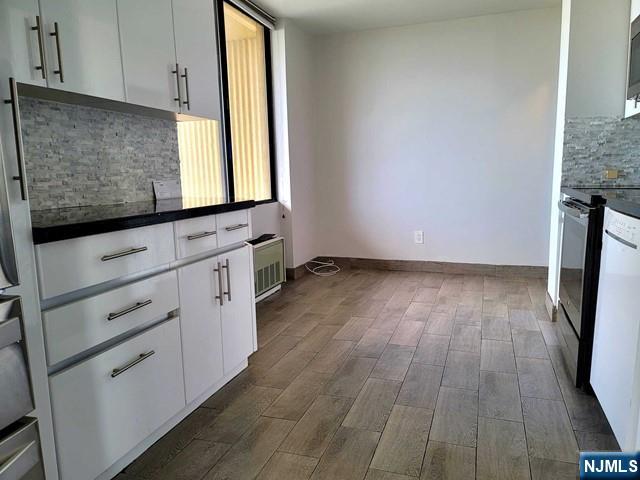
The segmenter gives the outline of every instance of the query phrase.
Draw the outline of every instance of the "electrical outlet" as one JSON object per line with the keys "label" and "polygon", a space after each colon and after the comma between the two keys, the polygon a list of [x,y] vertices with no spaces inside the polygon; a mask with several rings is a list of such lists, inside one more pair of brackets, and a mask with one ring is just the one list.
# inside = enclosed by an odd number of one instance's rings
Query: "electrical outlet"
{"label": "electrical outlet", "polygon": [[414,242],[417,244],[423,244],[424,242],[424,232],[421,230],[416,230],[418,231],[414,231]]}
{"label": "electrical outlet", "polygon": [[622,173],[617,169],[606,169],[604,173],[604,178],[608,180],[618,179],[620,177],[620,173]]}

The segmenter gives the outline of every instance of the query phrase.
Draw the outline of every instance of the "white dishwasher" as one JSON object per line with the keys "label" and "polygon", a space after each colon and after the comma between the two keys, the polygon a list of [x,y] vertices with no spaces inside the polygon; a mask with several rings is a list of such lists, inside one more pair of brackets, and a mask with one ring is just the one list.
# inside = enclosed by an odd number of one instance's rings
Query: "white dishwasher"
{"label": "white dishwasher", "polygon": [[602,253],[591,374],[591,384],[623,451],[635,451],[640,449],[640,433],[638,429],[640,406],[640,220],[617,212],[607,208],[605,214]]}

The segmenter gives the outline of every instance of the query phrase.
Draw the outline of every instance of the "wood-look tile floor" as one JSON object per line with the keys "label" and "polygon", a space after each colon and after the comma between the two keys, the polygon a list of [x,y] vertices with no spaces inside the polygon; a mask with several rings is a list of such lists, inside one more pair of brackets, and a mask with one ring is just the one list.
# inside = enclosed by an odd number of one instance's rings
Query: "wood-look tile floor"
{"label": "wood-look tile floor", "polygon": [[579,450],[612,450],[618,447],[596,399],[572,387],[559,348],[559,339],[545,309],[545,281],[538,279],[363,270],[350,270],[331,277],[304,276],[258,306],[259,349],[250,359],[250,366],[122,472],[119,480],[316,479],[378,480],[521,479],[576,479]]}

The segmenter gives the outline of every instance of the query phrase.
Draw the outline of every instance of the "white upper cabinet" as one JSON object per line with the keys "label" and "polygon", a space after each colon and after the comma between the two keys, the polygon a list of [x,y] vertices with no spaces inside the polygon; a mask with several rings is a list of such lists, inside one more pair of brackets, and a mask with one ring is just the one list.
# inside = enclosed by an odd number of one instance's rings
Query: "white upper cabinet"
{"label": "white upper cabinet", "polygon": [[214,2],[210,0],[173,0],[173,8],[176,50],[182,85],[182,97],[181,108],[182,112],[212,119],[220,120],[219,70]]}
{"label": "white upper cabinet", "polygon": [[251,251],[252,246],[246,246],[225,254],[219,257],[223,274],[223,294],[224,300],[221,307],[222,330],[224,361],[224,373],[227,374],[240,365],[254,350],[254,320],[253,277]]}
{"label": "white upper cabinet", "polygon": [[125,100],[116,0],[40,0],[43,23],[46,55],[48,85],[53,88],[122,101]]}
{"label": "white upper cabinet", "polygon": [[172,111],[179,111],[179,100],[183,94],[179,74],[176,70],[176,57],[173,27],[172,0],[117,0],[126,93],[127,102]]}
{"label": "white upper cabinet", "polygon": [[[13,76],[19,82],[45,86],[46,84],[44,65],[44,46],[39,40],[43,43],[45,32],[41,20],[37,0],[0,0],[0,73],[3,77]],[[7,96],[8,92],[3,90],[2,95]]]}

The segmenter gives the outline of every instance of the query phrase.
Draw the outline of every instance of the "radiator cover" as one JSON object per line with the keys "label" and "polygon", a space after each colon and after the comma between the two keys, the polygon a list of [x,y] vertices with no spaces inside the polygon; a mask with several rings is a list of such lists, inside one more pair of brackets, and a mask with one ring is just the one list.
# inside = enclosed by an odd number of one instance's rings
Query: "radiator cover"
{"label": "radiator cover", "polygon": [[284,239],[280,237],[254,246],[254,273],[255,295],[257,297],[285,282],[284,249]]}

